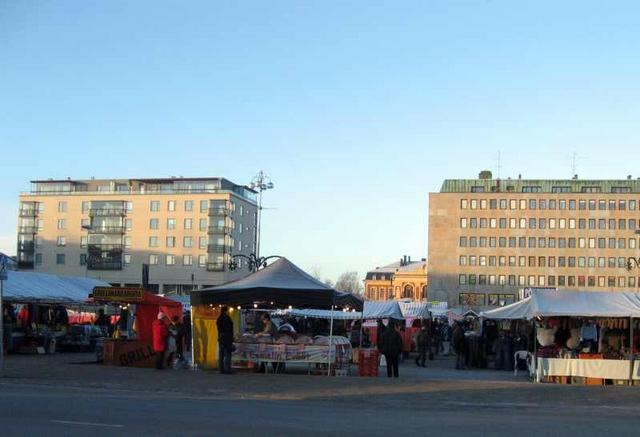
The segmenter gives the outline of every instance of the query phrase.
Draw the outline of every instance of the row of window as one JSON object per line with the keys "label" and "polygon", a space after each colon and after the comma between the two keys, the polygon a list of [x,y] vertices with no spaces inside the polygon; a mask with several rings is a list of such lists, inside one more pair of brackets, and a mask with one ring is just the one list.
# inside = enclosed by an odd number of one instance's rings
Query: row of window
{"label": "row of window", "polygon": [[[194,243],[194,237],[186,236],[182,240],[182,248],[192,248]],[[172,248],[176,247],[176,237],[170,236],[165,238],[165,246],[168,248]],[[198,247],[201,249],[206,249],[209,242],[209,237],[198,237]],[[159,247],[159,239],[156,235],[149,237],[149,247],[154,248]],[[63,247],[67,245],[66,236],[58,236],[56,243],[58,247]],[[123,239],[123,244],[125,248],[132,248],[132,237],[126,235]],[[88,236],[81,236],[80,247],[86,248],[88,244]],[[227,240],[227,245],[232,247],[235,246],[234,239],[231,238]],[[36,241],[35,247],[38,248],[42,246],[41,239],[37,238]],[[242,251],[243,247],[242,241],[238,241],[237,248],[238,251]],[[225,245],[224,239],[217,244]],[[249,247],[245,243],[244,248]]]}
{"label": "row of window", "polygon": [[550,287],[572,287],[576,286],[581,287],[603,287],[634,288],[640,285],[640,279],[633,276],[566,276],[562,275],[558,276],[550,275],[508,275],[460,274],[458,283],[461,285],[482,285],[501,286],[506,285],[523,287],[527,286]]}
{"label": "row of window", "polygon": [[510,256],[460,255],[459,260],[459,266],[502,267],[548,267],[553,268],[557,267],[562,268],[566,267],[573,268],[626,268],[628,259],[625,257],[589,257],[561,256],[557,257],[553,256]]}
{"label": "row of window", "polygon": [[[178,202],[174,200],[168,200],[166,203],[166,210],[170,212],[177,211]],[[183,202],[183,210],[186,212],[192,212],[194,209],[194,200],[187,200]],[[210,208],[210,200],[200,200],[199,207],[200,212],[208,212]],[[57,211],[60,213],[66,213],[68,210],[68,201],[59,201],[57,205]],[[161,210],[161,201],[150,201],[150,211],[157,212]],[[83,201],[81,205],[82,211],[84,213],[88,213],[91,209],[91,201]],[[123,206],[128,213],[133,211],[133,202],[123,202]],[[32,207],[30,202],[23,202],[20,207],[22,209],[28,209]],[[44,203],[40,202],[37,205],[37,211],[40,213],[44,212]],[[247,212],[242,204],[239,207],[239,215],[244,216]],[[234,202],[229,202],[230,211],[235,213],[236,209]]]}
{"label": "row of window", "polygon": [[[192,255],[184,255],[180,256],[170,255],[163,255],[149,254],[149,265],[159,265],[162,257],[162,264],[168,266],[178,265],[178,263],[183,266],[192,266],[194,258]],[[57,253],[55,257],[57,265],[66,265],[67,256],[63,253]],[[205,267],[207,262],[207,255],[199,255],[197,258],[197,263],[198,267]],[[36,253],[34,261],[36,265],[43,265],[43,253]],[[123,254],[122,260],[124,265],[128,265],[131,264],[131,254]],[[79,261],[79,265],[84,266],[87,264],[87,254],[80,254]]]}
{"label": "row of window", "polygon": [[379,300],[384,300],[398,298],[421,299],[427,299],[427,286],[423,285],[421,289],[414,289],[414,285],[407,284],[402,289],[399,285],[395,287],[395,294],[392,287],[380,287],[370,286],[367,290],[367,295],[370,299]]}
{"label": "row of window", "polygon": [[[177,222],[175,218],[168,218],[166,221],[166,230],[176,230]],[[207,231],[209,222],[208,218],[199,219],[199,231]],[[189,218],[183,220],[183,230],[189,230],[193,229],[193,219]],[[67,230],[67,219],[57,219],[57,230]],[[154,230],[159,230],[159,219],[150,219],[149,224],[149,229]],[[242,233],[248,231],[250,227],[245,227],[242,223],[238,223],[237,226],[229,226],[238,230],[238,233]],[[133,226],[133,219],[124,219],[124,226],[125,230],[132,230]],[[86,229],[91,226],[90,219],[85,218],[81,220],[81,228]],[[42,219],[38,219],[34,224],[38,231],[42,231],[44,227],[44,222]],[[29,226],[25,220],[20,224],[23,226]]]}
{"label": "row of window", "polygon": [[491,293],[487,294],[483,293],[459,293],[459,304],[466,306],[501,306],[508,305],[515,302],[516,298],[515,294]]}
{"label": "row of window", "polygon": [[460,209],[487,209],[494,210],[498,209],[507,210],[566,210],[628,210],[635,211],[638,205],[637,200],[597,200],[593,199],[589,200],[561,199],[461,199],[460,204]]}
{"label": "row of window", "polygon": [[463,236],[459,238],[459,247],[464,248],[468,247],[513,248],[527,248],[532,249],[537,248],[566,249],[564,248],[595,249],[635,249],[638,245],[637,239],[633,238],[575,237],[486,237],[471,237]]}
{"label": "row of window", "polygon": [[588,229],[593,230],[597,229],[604,230],[635,230],[638,223],[636,219],[598,219],[532,218],[460,218],[460,228],[500,229]]}
{"label": "row of window", "polygon": [[459,304],[466,306],[501,306],[508,305],[515,302],[516,299],[515,294],[505,294],[491,293],[487,294],[483,293],[459,293]]}

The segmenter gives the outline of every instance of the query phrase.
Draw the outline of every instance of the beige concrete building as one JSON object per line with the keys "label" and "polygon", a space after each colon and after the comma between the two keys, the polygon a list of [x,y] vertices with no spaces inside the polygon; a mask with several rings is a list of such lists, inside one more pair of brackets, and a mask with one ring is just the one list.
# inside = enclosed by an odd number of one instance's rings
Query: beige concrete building
{"label": "beige concrete building", "polygon": [[441,300],[448,299],[450,305],[488,306],[505,304],[516,300],[520,289],[531,287],[552,287],[561,290],[638,290],[640,283],[640,271],[625,269],[628,257],[638,257],[638,225],[640,206],[640,180],[627,179],[619,180],[552,180],[492,179],[490,172],[481,172],[480,179],[460,180],[445,180],[439,193],[429,193],[428,257],[429,261],[429,299]]}
{"label": "beige concrete building", "polygon": [[219,284],[249,274],[247,265],[241,261],[238,269],[229,272],[229,258],[236,254],[249,254],[255,251],[257,216],[256,192],[245,186],[237,185],[223,178],[161,178],[155,179],[97,180],[48,180],[32,181],[30,192],[20,194],[19,203],[17,259],[20,268],[49,273],[95,277],[114,284],[127,285],[141,285],[143,264],[149,264],[149,288],[160,292],[181,291]]}
{"label": "beige concrete building", "polygon": [[424,258],[419,261],[411,261],[411,258],[404,256],[400,261],[381,267],[377,267],[373,270],[367,272],[365,282],[365,295],[367,299],[374,300],[389,300],[410,299],[413,301],[422,301],[427,300],[427,264]]}

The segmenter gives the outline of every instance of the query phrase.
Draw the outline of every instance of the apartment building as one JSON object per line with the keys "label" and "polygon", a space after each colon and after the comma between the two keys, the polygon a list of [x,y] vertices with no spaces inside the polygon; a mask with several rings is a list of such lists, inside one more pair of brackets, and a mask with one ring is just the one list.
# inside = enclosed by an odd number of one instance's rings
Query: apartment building
{"label": "apartment building", "polygon": [[615,180],[556,180],[493,179],[490,172],[481,172],[479,179],[445,180],[439,193],[429,193],[428,257],[429,261],[429,299],[441,300],[448,299],[450,305],[491,306],[507,304],[516,300],[520,289],[531,287],[551,287],[559,290],[638,291],[640,284],[640,270],[626,270],[627,258],[638,256],[638,234],[640,215],[640,180],[627,179]]}
{"label": "apartment building", "polygon": [[365,284],[365,295],[368,300],[389,300],[410,299],[413,301],[420,301],[427,300],[427,264],[424,258],[419,261],[412,261],[411,257],[404,256],[398,261],[382,267],[378,267],[366,273]]}
{"label": "apartment building", "polygon": [[102,279],[113,284],[132,286],[141,284],[143,264],[149,264],[149,288],[159,292],[183,291],[220,284],[249,274],[247,265],[240,260],[237,270],[229,271],[229,262],[232,255],[255,252],[257,217],[256,191],[222,178],[172,178],[153,179],[79,180],[37,180],[31,182],[31,191],[19,195],[17,260],[20,268],[63,275],[87,276]]}

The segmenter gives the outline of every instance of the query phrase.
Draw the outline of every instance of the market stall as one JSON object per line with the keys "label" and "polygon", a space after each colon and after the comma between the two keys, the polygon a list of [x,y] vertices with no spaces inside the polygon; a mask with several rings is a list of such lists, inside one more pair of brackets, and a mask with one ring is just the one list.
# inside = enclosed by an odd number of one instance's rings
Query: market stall
{"label": "market stall", "polygon": [[191,297],[193,328],[193,362],[203,368],[214,368],[218,366],[218,335],[216,321],[220,313],[220,306],[224,305],[230,308],[229,315],[232,319],[236,338],[234,360],[256,363],[279,362],[327,363],[330,370],[340,354],[334,351],[344,340],[332,338],[333,319],[330,320],[330,332],[327,340],[319,340],[327,344],[321,344],[308,339],[295,343],[298,339],[287,339],[278,337],[261,336],[258,341],[247,328],[247,315],[253,316],[261,311],[270,312],[279,308],[317,308],[330,310],[334,308],[348,308],[360,310],[363,304],[359,299],[349,294],[339,292],[312,277],[285,258],[281,258],[270,265],[245,278],[216,287],[192,292]]}
{"label": "market stall", "polygon": [[495,320],[526,320],[534,324],[535,340],[533,350],[536,380],[564,383],[612,384],[626,384],[639,379],[638,368],[640,329],[638,322],[640,315],[640,294],[629,292],[578,292],[534,291],[530,297],[510,305],[481,313],[481,318]]}
{"label": "market stall", "polygon": [[[294,309],[280,310],[274,313],[281,316],[304,318],[354,322],[359,332],[360,341],[363,337],[362,328],[366,329],[365,337],[372,340],[369,347],[363,347],[361,340],[359,345],[354,345],[353,352],[349,349],[349,353],[353,358],[353,362],[358,363],[359,376],[377,376],[380,356],[375,346],[377,335],[377,321],[393,319],[399,321],[405,320],[398,301],[364,301],[362,311],[349,310],[335,311],[316,309]],[[341,361],[346,363],[348,357],[344,353]],[[364,322],[370,323],[368,327]]]}
{"label": "market stall", "polygon": [[69,310],[87,308],[86,296],[94,286],[110,286],[106,282],[91,278],[62,276],[35,272],[7,271],[7,278],[4,282],[4,293],[5,313],[4,328],[5,342],[8,351],[26,353],[53,353],[65,342],[74,323],[69,317]]}
{"label": "market stall", "polygon": [[182,304],[150,293],[141,288],[117,287],[95,287],[89,297],[95,303],[112,305],[120,309],[120,315],[113,338],[104,338],[102,353],[103,363],[107,365],[139,367],[153,367],[154,363],[152,324],[161,310],[171,319],[176,316],[180,319],[182,315]]}

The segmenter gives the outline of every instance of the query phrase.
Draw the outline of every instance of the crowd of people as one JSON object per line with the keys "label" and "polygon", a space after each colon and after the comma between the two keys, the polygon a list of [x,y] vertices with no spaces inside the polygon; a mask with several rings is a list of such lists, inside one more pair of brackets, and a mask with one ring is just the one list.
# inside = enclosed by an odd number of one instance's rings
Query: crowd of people
{"label": "crowd of people", "polygon": [[[456,369],[464,367],[464,355],[465,349],[464,330],[459,323],[454,323],[453,328],[446,321],[442,321],[437,320],[425,320],[421,321],[419,330],[413,335],[413,341],[417,355],[414,363],[419,367],[427,367],[427,362],[433,360],[435,355],[449,356],[453,350],[457,357]],[[404,322],[391,321],[386,325],[380,320],[377,324],[377,348],[385,358],[388,377],[399,377],[399,363],[405,360],[409,355],[404,333],[405,329]]]}

